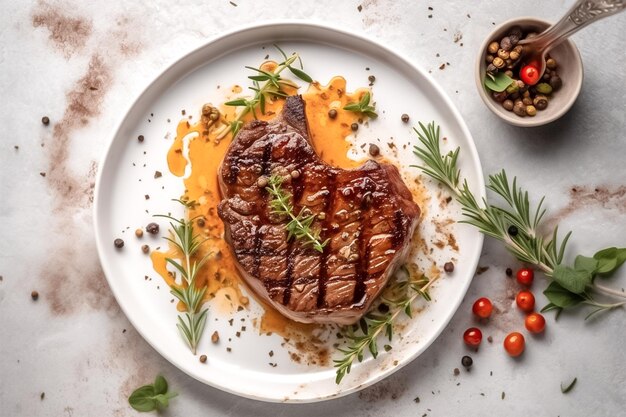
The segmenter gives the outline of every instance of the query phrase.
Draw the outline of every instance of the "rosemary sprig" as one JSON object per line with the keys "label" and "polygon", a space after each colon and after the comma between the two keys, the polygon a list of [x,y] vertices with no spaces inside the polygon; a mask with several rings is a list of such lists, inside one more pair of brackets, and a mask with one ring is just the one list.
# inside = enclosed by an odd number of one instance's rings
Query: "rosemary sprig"
{"label": "rosemary sprig", "polygon": [[342,108],[345,110],[355,112],[359,112],[364,114],[373,119],[377,118],[378,116],[373,105],[370,105],[371,96],[369,90],[362,96],[361,101],[353,103],[349,103]]}
{"label": "rosemary sprig", "polygon": [[290,219],[286,226],[288,234],[288,239],[294,238],[303,240],[306,245],[312,245],[315,250],[322,253],[329,239],[321,242],[319,229],[312,229],[312,224],[316,216],[310,213],[307,208],[302,208],[296,216],[294,213],[294,208],[291,202],[292,194],[282,189],[283,178],[279,175],[274,174],[269,177],[266,190],[272,197],[269,203],[273,214],[285,216]]}
{"label": "rosemary sprig", "polygon": [[171,287],[171,293],[185,305],[186,312],[178,317],[177,327],[195,356],[197,347],[205,327],[208,309],[202,309],[203,300],[207,287],[198,288],[195,280],[198,273],[212,254],[207,254],[198,261],[192,260],[198,249],[206,240],[199,240],[199,235],[193,233],[193,221],[198,217],[188,219],[187,211],[194,206],[195,202],[190,202],[174,199],[185,207],[185,215],[183,219],[178,219],[168,215],[155,215],[155,217],[163,217],[170,220],[172,238],[163,237],[168,241],[179,251],[183,258],[183,262],[181,263],[171,258],[166,258],[166,262],[176,268],[180,273],[183,279],[182,285]]}
{"label": "rosemary sprig", "polygon": [[[253,82],[253,86],[248,88],[255,92],[253,98],[241,98],[223,103],[229,106],[242,107],[235,119],[228,125],[222,127],[217,136],[218,140],[223,138],[230,132],[234,137],[238,132],[243,124],[242,118],[251,111],[255,119],[257,118],[256,109],[258,107],[262,114],[265,114],[265,105],[268,97],[285,97],[288,95],[283,91],[283,87],[300,88],[297,84],[290,80],[281,77],[280,73],[287,69],[294,75],[300,79],[308,83],[313,82],[312,78],[301,69],[292,66],[297,60],[302,65],[300,56],[296,53],[288,57],[279,46],[274,45],[281,54],[284,59],[272,72],[249,66],[244,66],[257,74],[247,77]],[[263,85],[259,84],[264,81]]]}
{"label": "rosemary sprig", "polygon": [[[410,275],[407,280],[397,282],[386,291],[394,297],[392,298],[383,297],[383,301],[394,309],[384,314],[378,314],[370,311],[361,319],[359,329],[356,333],[351,327],[345,336],[350,342],[346,348],[337,348],[344,356],[340,359],[333,360],[336,368],[336,384],[339,384],[346,374],[350,373],[354,361],[362,362],[367,348],[375,360],[378,355],[378,338],[383,332],[390,342],[393,337],[393,323],[403,311],[407,316],[412,317],[411,305],[419,296],[428,301],[431,299],[427,291],[437,278],[429,279],[423,275],[412,279]],[[390,345],[385,345],[385,350],[390,350]]]}
{"label": "rosemary sprig", "polygon": [[[574,307],[584,303],[596,307],[587,318],[599,312],[609,310],[626,304],[626,293],[606,288],[594,282],[596,276],[609,276],[626,261],[626,248],[607,248],[596,253],[593,257],[577,256],[573,267],[563,265],[563,259],[566,245],[571,233],[567,233],[559,243],[557,225],[547,239],[538,233],[545,211],[542,198],[536,208],[531,208],[528,192],[517,186],[516,177],[511,184],[504,170],[488,178],[487,188],[495,193],[506,203],[504,207],[491,204],[484,198],[480,204],[470,190],[466,180],[461,183],[457,163],[460,147],[443,155],[440,148],[440,128],[432,122],[426,126],[419,124],[421,130],[414,129],[421,145],[415,145],[414,152],[425,164],[417,167],[429,176],[449,188],[460,204],[465,218],[462,222],[473,225],[483,233],[504,243],[506,248],[519,260],[535,265],[552,281],[544,293],[550,302],[542,311],[557,310]],[[618,302],[608,304],[596,301],[589,291],[622,299]]]}

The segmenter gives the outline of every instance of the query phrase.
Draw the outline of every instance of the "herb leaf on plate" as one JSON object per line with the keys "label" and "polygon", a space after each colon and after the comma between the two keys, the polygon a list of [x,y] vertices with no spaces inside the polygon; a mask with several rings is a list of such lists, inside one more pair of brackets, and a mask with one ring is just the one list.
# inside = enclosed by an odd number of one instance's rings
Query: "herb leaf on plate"
{"label": "herb leaf on plate", "polygon": [[371,95],[369,91],[366,91],[363,95],[359,102],[349,103],[342,108],[345,110],[355,112],[360,112],[373,119],[377,118],[378,116],[373,105],[370,105]]}

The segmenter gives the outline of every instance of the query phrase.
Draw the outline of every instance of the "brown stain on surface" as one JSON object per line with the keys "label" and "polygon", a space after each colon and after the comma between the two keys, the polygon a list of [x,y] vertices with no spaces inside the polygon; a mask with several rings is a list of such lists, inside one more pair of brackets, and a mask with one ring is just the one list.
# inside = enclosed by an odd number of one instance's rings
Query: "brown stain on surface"
{"label": "brown stain on surface", "polygon": [[570,188],[569,193],[569,200],[568,204],[546,220],[546,225],[550,230],[563,219],[582,209],[592,206],[598,206],[606,210],[614,210],[621,214],[626,213],[626,186],[609,187],[605,186],[583,186],[575,185]]}
{"label": "brown stain on surface", "polygon": [[42,1],[39,1],[35,11],[32,15],[32,23],[35,28],[42,27],[46,28],[49,32],[49,39],[57,50],[59,50],[66,58],[70,58],[73,54],[83,49],[91,35],[93,30],[93,26],[91,20],[84,18],[71,16],[59,8]]}
{"label": "brown stain on surface", "polygon": [[[140,52],[141,46],[137,28],[132,28],[129,22],[131,18],[126,16],[117,20],[117,26],[100,33],[83,74],[66,93],[66,107],[60,120],[52,127],[51,138],[45,138],[48,163],[46,181],[54,196],[52,210],[57,220],[50,228],[56,238],[42,269],[38,272],[45,288],[44,299],[49,301],[50,309],[57,315],[74,314],[85,309],[106,310],[117,314],[119,309],[107,284],[98,259],[92,235],[91,212],[97,164],[94,160],[90,163],[87,173],[82,174],[74,172],[69,165],[72,143],[76,140],[93,140],[94,138],[75,134],[81,129],[86,127],[101,114],[105,99],[113,84],[114,70],[120,61]],[[76,53],[82,53],[93,34],[93,26],[90,19],[75,16],[71,6],[40,1],[36,4],[32,13],[32,23],[35,28],[44,27],[50,32],[49,38],[55,50],[68,58]]]}

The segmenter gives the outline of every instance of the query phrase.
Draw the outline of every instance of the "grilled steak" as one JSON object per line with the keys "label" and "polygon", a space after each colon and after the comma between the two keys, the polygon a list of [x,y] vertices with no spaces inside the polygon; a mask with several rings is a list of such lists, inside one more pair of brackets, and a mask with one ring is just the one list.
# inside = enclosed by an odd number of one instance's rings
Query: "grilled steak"
{"label": "grilled steak", "polygon": [[[218,212],[225,225],[225,236],[235,254],[241,274],[252,289],[287,317],[300,322],[352,324],[360,318],[379,294],[395,269],[405,258],[413,232],[419,220],[420,211],[395,166],[369,161],[356,170],[344,170],[329,166],[320,160],[309,142],[303,100],[299,95],[287,98],[283,112],[271,122],[253,121],[243,127],[231,144],[220,168],[219,177],[223,199],[219,205]],[[321,254],[303,239],[289,239],[285,226],[288,220],[282,216],[273,214],[268,202],[270,197],[265,189],[265,179],[273,174],[283,175],[282,189],[290,193],[295,215],[304,209],[316,215],[312,227],[320,232],[322,242],[329,239]]]}

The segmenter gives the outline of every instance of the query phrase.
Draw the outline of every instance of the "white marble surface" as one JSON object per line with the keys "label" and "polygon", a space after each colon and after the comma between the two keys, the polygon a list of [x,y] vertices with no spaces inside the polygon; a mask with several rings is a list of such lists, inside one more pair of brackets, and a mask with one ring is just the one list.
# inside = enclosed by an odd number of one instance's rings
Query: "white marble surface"
{"label": "white marble surface", "polygon": [[[163,415],[210,416],[394,416],[405,415],[432,416],[517,415],[558,416],[623,416],[626,408],[626,311],[622,309],[584,323],[584,314],[563,314],[557,324],[549,314],[546,335],[529,339],[524,357],[513,361],[502,352],[501,341],[507,332],[522,328],[522,316],[512,307],[504,268],[519,266],[497,243],[487,240],[480,263],[490,269],[475,278],[466,300],[442,336],[415,362],[375,386],[345,398],[312,405],[265,404],[232,396],[198,383],[166,362],[136,333],[115,302],[102,275],[93,240],[90,198],[98,160],[124,110],[146,84],[176,58],[230,27],[275,18],[318,19],[379,39],[432,73],[458,107],[473,133],[486,175],[504,167],[536,195],[547,194],[552,217],[574,233],[568,254],[592,253],[601,247],[626,244],[625,100],[626,93],[625,14],[611,18],[574,36],[583,56],[586,74],[582,94],[572,110],[562,119],[546,127],[523,130],[502,124],[484,108],[475,90],[472,71],[477,47],[493,24],[515,16],[530,15],[553,19],[570,6],[571,1],[481,2],[367,1],[235,1],[237,7],[227,1],[78,2],[0,2],[0,79],[2,138],[0,145],[0,223],[5,233],[0,249],[0,416],[136,416],[125,400],[132,389],[162,372],[180,395]],[[461,342],[462,331],[473,323],[470,312],[472,300],[483,295],[491,297],[502,312],[483,330],[494,338],[494,344],[483,343],[470,372],[452,375],[466,351]],[[567,395],[561,394],[559,384],[578,376],[578,385]],[[626,285],[626,272],[609,284],[618,289]],[[52,120],[47,128],[40,121],[45,114]],[[31,290],[39,291],[39,301],[31,301]],[[538,279],[535,294],[539,296],[544,281]],[[456,33],[462,34],[462,41],[453,42]]]}

